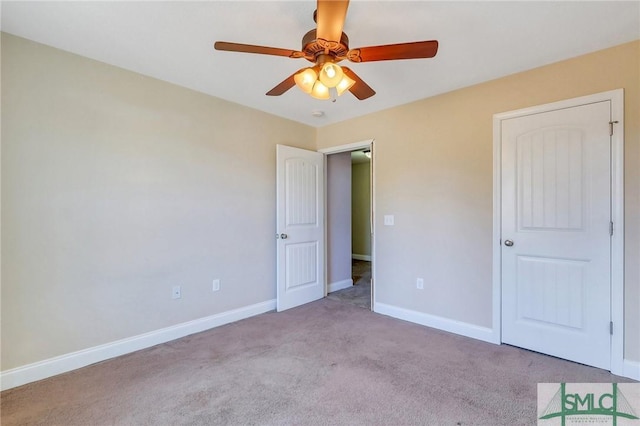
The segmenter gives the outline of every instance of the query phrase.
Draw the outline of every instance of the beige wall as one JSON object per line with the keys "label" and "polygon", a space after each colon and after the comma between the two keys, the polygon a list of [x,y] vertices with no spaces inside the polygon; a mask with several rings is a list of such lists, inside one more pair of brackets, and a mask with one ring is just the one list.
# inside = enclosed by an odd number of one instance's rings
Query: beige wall
{"label": "beige wall", "polygon": [[352,234],[353,254],[371,256],[370,206],[370,162],[360,163],[352,165],[352,176],[351,183],[353,195],[351,199],[352,211]]}
{"label": "beige wall", "polygon": [[345,152],[328,155],[326,165],[327,192],[326,196],[327,207],[327,281],[329,285],[352,279],[351,254],[352,249],[351,232],[352,225],[351,218],[351,199],[352,195],[351,188],[351,152]]}
{"label": "beige wall", "polygon": [[[308,149],[323,148],[376,138],[377,232],[377,301],[482,326],[491,327],[492,114],[618,88],[625,88],[626,246],[625,292],[626,358],[640,362],[640,110],[640,42],[628,44],[316,130],[286,120],[84,58],[2,34],[2,247],[2,370],[275,298],[275,245],[272,232],[275,222],[275,145],[279,143]],[[182,285],[183,299],[170,300],[171,285]],[[394,227],[381,226],[384,214],[395,214]],[[221,292],[210,292],[212,278],[222,279]],[[415,277],[425,277],[425,291],[415,291]]]}
{"label": "beige wall", "polygon": [[[98,62],[2,34],[2,371],[23,365],[275,298],[275,144],[315,149],[315,129]],[[182,285],[182,300],[171,300],[171,286]],[[221,290],[213,294],[210,281],[221,278]]]}
{"label": "beige wall", "polygon": [[[376,289],[378,302],[491,328],[492,299],[491,257],[492,219],[492,115],[497,113],[620,88],[625,88],[625,358],[640,362],[640,41],[616,47],[456,91],[319,129],[318,149],[373,138],[376,142]],[[382,217],[387,214],[395,214],[395,226],[382,226]],[[415,290],[416,277],[425,277],[425,291]]]}

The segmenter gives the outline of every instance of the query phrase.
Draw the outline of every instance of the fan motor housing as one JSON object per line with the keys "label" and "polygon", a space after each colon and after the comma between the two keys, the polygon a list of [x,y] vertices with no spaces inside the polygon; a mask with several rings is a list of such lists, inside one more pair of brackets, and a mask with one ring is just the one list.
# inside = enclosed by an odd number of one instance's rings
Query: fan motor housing
{"label": "fan motor housing", "polygon": [[317,33],[316,29],[312,29],[303,36],[302,43],[302,52],[304,52],[310,62],[316,62],[316,59],[319,55],[326,54],[330,55],[337,63],[342,59],[335,59],[338,57],[345,57],[349,49],[349,40],[347,35],[343,32],[342,32],[340,41],[329,41],[317,38]]}

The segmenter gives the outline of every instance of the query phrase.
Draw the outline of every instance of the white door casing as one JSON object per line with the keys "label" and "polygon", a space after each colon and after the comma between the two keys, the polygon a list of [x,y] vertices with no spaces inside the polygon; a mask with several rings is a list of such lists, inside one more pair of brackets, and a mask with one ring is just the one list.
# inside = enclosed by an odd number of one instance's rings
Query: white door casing
{"label": "white door casing", "polygon": [[[370,224],[370,237],[372,268],[373,266],[373,252],[374,230],[374,225],[375,221],[374,214],[374,198],[375,194],[374,189],[374,180],[375,176],[374,163],[375,156],[374,151],[374,144],[372,140],[369,148],[371,157],[370,158],[370,188],[369,186],[370,194],[370,211],[369,209],[370,217],[369,216]],[[372,270],[372,274],[370,280],[370,286],[371,290],[370,295],[370,302],[371,310],[374,311],[375,309],[375,296],[374,275]]]}
{"label": "white door casing", "polygon": [[610,369],[610,198],[610,144],[609,125],[611,111],[610,100],[596,103],[502,120],[502,341],[507,343],[605,369]]}
{"label": "white door casing", "polygon": [[281,311],[325,297],[324,260],[325,255],[324,240],[324,155],[319,153],[277,144],[277,234],[277,310]]}

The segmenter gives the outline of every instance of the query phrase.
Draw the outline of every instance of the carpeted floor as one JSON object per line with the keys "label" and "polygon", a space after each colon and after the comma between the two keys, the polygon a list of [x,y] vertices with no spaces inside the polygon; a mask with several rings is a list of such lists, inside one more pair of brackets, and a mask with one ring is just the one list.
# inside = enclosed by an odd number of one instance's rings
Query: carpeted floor
{"label": "carpeted floor", "polygon": [[280,313],[267,313],[48,379],[3,392],[0,396],[2,425],[392,425],[536,425],[536,391],[538,382],[597,382],[628,381],[601,370],[508,346],[500,346],[458,336],[383,316],[347,303],[325,299]]}
{"label": "carpeted floor", "polygon": [[330,299],[347,302],[362,308],[371,309],[371,262],[367,261],[356,260],[352,260],[352,276],[354,285],[348,288],[329,293],[327,297]]}

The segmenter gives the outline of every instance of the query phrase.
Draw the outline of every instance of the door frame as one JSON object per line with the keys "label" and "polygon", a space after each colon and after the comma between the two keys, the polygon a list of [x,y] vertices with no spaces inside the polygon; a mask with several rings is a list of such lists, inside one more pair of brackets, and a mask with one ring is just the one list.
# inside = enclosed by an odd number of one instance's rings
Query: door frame
{"label": "door frame", "polygon": [[611,337],[611,373],[624,376],[624,215],[624,93],[623,88],[591,95],[495,114],[493,118],[493,198],[492,285],[493,291],[492,306],[493,343],[500,344],[502,340],[501,325],[502,264],[501,257],[501,175],[501,145],[502,141],[501,124],[503,120],[599,102],[611,101],[611,120],[615,122],[611,139],[611,219],[614,224],[614,232],[611,238],[611,320],[614,324],[614,331]]}
{"label": "door frame", "polygon": [[[371,203],[370,212],[371,218],[370,222],[371,230],[371,246],[372,284],[371,288],[372,296],[372,301],[371,310],[376,313],[376,299],[375,284],[376,266],[375,257],[376,248],[375,237],[376,237],[375,228],[375,166],[374,168],[375,156],[373,146],[374,138],[361,141],[327,148],[319,149],[318,152],[324,154],[324,162],[326,171],[327,155],[345,152],[350,152],[368,148],[372,154],[370,163],[371,173]],[[328,283],[327,265],[328,259],[327,252],[328,246],[326,243],[328,229],[327,224],[327,214],[325,211],[325,260],[324,264],[325,270],[325,297],[327,293]],[[324,187],[325,197],[327,194],[327,173],[325,173],[324,180]]]}

